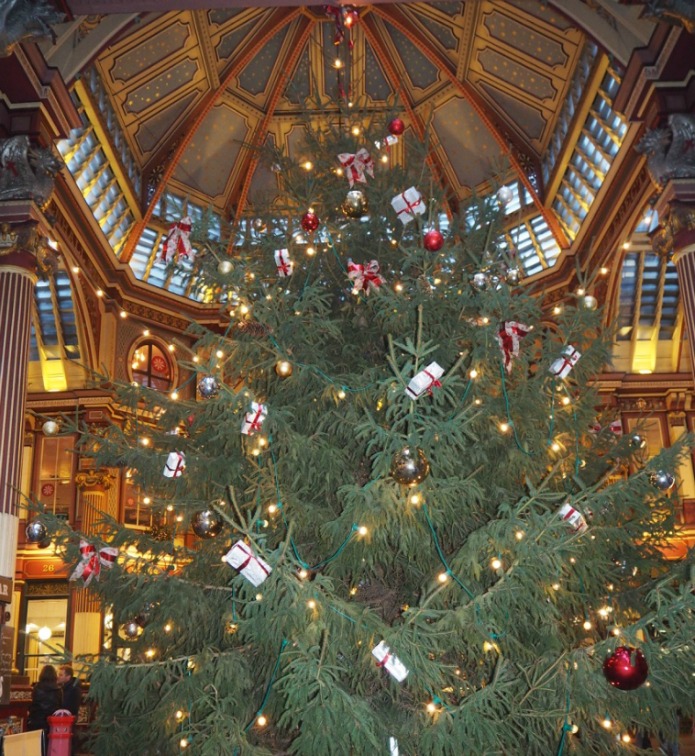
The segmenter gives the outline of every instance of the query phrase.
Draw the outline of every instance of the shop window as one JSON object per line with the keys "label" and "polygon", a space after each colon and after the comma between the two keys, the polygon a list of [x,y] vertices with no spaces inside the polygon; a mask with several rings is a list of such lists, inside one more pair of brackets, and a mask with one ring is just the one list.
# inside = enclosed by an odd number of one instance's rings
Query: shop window
{"label": "shop window", "polygon": [[134,351],[130,360],[130,372],[132,380],[143,386],[165,392],[169,390],[173,383],[173,368],[171,359],[165,349],[154,341],[145,341],[138,344]]}
{"label": "shop window", "polygon": [[123,493],[123,509],[122,522],[127,526],[138,528],[152,528],[153,522],[153,514],[149,504],[149,498],[133,483],[132,476],[132,471],[127,470],[124,475],[124,481],[122,489]]}
{"label": "shop window", "polygon": [[[58,596],[49,597],[44,595],[36,596],[28,595],[26,602],[22,625],[24,632],[24,642],[20,644],[20,657],[18,666],[23,674],[28,676],[31,682],[35,682],[42,667],[46,664],[59,664],[64,654],[65,646],[68,597]],[[33,582],[31,587],[41,593],[54,593],[67,592],[67,587],[62,583],[54,585]]]}
{"label": "shop window", "polygon": [[74,477],[76,455],[74,451],[75,441],[74,436],[67,436],[49,437],[39,436],[40,445],[39,462],[36,472],[37,476],[35,490],[39,501],[47,511],[65,520],[72,521],[75,515],[74,504],[76,499]]}

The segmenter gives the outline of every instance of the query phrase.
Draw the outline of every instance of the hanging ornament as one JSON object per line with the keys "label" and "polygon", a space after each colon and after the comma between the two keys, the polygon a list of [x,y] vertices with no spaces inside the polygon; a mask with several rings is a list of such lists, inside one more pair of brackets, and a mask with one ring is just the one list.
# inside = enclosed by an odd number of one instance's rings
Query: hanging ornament
{"label": "hanging ornament", "polygon": [[233,263],[229,260],[221,260],[218,264],[218,272],[222,275],[228,275],[233,269]]}
{"label": "hanging ornament", "polygon": [[164,239],[162,253],[160,259],[163,262],[168,263],[172,261],[178,262],[179,258],[184,258],[188,259],[193,257],[193,251],[189,237],[192,229],[192,222],[191,218],[187,216],[170,226],[168,234]]}
{"label": "hanging ornament", "polygon": [[553,361],[548,369],[554,376],[565,379],[582,356],[571,344],[562,349],[563,356]]}
{"label": "hanging ornament", "polygon": [[423,215],[426,211],[426,206],[421,193],[413,186],[392,198],[391,203],[399,218],[405,226],[418,215]]}
{"label": "hanging ornament", "polygon": [[513,193],[512,189],[508,186],[502,186],[497,193],[497,198],[502,205],[507,205],[513,198]]}
{"label": "hanging ornament", "polygon": [[440,231],[436,229],[431,229],[424,234],[423,243],[426,250],[432,252],[436,252],[440,250],[444,243],[444,238]]}
{"label": "hanging ornament", "polygon": [[285,278],[290,276],[293,272],[294,263],[291,259],[287,248],[282,248],[284,249],[275,250],[274,256],[278,277]]}
{"label": "hanging ornament", "polygon": [[383,277],[379,273],[380,267],[377,260],[372,260],[365,264],[357,264],[348,258],[347,269],[347,274],[353,285],[353,293],[356,294],[363,290],[367,296],[372,291],[376,291],[383,285],[384,281]]}
{"label": "hanging ornament", "polygon": [[118,549],[114,547],[102,547],[97,550],[96,546],[81,538],[80,543],[80,549],[81,559],[69,579],[74,580],[82,579],[84,587],[88,586],[93,579],[99,580],[102,567],[106,569],[111,569],[116,562],[118,555]]}
{"label": "hanging ornament", "polygon": [[504,366],[507,372],[511,372],[513,361],[519,354],[520,340],[531,331],[531,327],[524,324],[513,321],[505,321],[499,328],[495,338],[499,345],[502,352]]}
{"label": "hanging ornament", "polygon": [[59,432],[60,428],[59,424],[55,420],[49,419],[43,423],[42,428],[44,435],[49,436],[54,436]]}
{"label": "hanging ornament", "polygon": [[261,218],[255,218],[253,224],[254,230],[260,234],[263,234],[267,232],[267,225],[265,221]]}
{"label": "hanging ornament", "polygon": [[223,522],[219,515],[213,509],[206,509],[195,513],[191,520],[191,527],[196,536],[206,539],[214,538],[219,533],[222,528]]}
{"label": "hanging ornament", "polygon": [[391,119],[387,127],[390,134],[394,136],[400,136],[404,133],[405,129],[405,125],[402,119],[398,117]]}
{"label": "hanging ornament", "polygon": [[266,405],[251,401],[251,411],[246,413],[242,422],[241,433],[245,435],[250,435],[256,432],[260,432],[263,424],[267,416],[268,410]]}
{"label": "hanging ornament", "polygon": [[629,440],[628,442],[631,449],[636,450],[644,450],[647,446],[647,441],[641,434],[637,433],[633,433],[629,436]]}
{"label": "hanging ornament", "polygon": [[675,484],[675,477],[670,473],[663,470],[658,470],[651,473],[649,477],[650,483],[656,488],[661,491],[669,491]]}
{"label": "hanging ornament", "polygon": [[169,478],[178,478],[182,476],[186,466],[186,460],[184,452],[172,451],[168,455],[163,472],[163,476]]}
{"label": "hanging ornament", "polygon": [[476,272],[471,280],[472,286],[476,289],[480,291],[484,290],[487,288],[489,281],[487,274],[483,272]]}
{"label": "hanging ornament", "polygon": [[647,678],[649,670],[648,664],[641,650],[627,646],[620,646],[607,657],[603,665],[603,673],[610,684],[619,689],[626,691],[633,690],[641,686]]}
{"label": "hanging ornament", "polygon": [[504,276],[506,282],[510,286],[515,286],[519,284],[521,279],[521,273],[520,268],[512,267],[507,269]]}
{"label": "hanging ornament", "polygon": [[302,217],[300,222],[302,227],[304,231],[309,232],[313,232],[318,228],[319,224],[319,219],[317,215],[312,211],[307,211]]}
{"label": "hanging ornament", "polygon": [[286,378],[291,376],[293,372],[293,367],[291,362],[287,360],[279,360],[275,366],[275,371],[277,375],[281,378]]}
{"label": "hanging ornament", "polygon": [[45,548],[50,542],[48,538],[48,531],[45,524],[39,519],[35,519],[27,524],[25,532],[27,543],[38,544],[41,548]]}
{"label": "hanging ornament", "polygon": [[411,446],[406,446],[395,453],[392,460],[390,472],[395,481],[402,485],[413,486],[419,484],[429,475],[430,469],[430,465],[424,453],[419,447]]}
{"label": "hanging ornament", "polygon": [[197,386],[200,394],[204,399],[209,399],[215,397],[219,391],[220,386],[218,381],[213,375],[207,375],[200,379]]}
{"label": "hanging ornament", "polygon": [[368,203],[365,194],[360,190],[353,190],[348,191],[345,199],[342,204],[341,208],[344,215],[349,218],[356,219],[360,218],[366,214],[368,210]]}
{"label": "hanging ornament", "polygon": [[597,309],[598,305],[598,300],[593,295],[587,294],[582,297],[581,302],[584,309],[592,311]]}
{"label": "hanging ornament", "polygon": [[142,632],[142,626],[134,619],[130,619],[124,623],[121,627],[121,631],[123,636],[128,639],[132,640],[137,639]]}

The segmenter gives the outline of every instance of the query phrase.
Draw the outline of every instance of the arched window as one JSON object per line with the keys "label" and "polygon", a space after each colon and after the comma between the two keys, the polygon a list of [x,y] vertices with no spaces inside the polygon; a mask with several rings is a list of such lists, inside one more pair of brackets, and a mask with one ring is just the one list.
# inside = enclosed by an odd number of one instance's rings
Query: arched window
{"label": "arched window", "polygon": [[138,343],[132,354],[130,361],[130,368],[131,380],[136,382],[143,386],[165,392],[170,389],[174,381],[174,372],[172,362],[165,348],[153,340],[149,340]]}

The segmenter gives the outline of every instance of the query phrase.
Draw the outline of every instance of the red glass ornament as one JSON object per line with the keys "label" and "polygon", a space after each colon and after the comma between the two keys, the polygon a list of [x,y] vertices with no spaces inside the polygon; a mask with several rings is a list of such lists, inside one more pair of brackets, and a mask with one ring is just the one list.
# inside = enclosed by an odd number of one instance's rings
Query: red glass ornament
{"label": "red glass ornament", "polygon": [[641,650],[628,646],[619,646],[605,659],[603,666],[604,675],[611,685],[621,690],[633,690],[641,686],[647,678],[649,669],[648,664]]}
{"label": "red glass ornament", "polygon": [[389,133],[395,136],[399,136],[403,134],[405,129],[405,125],[402,119],[396,117],[390,121],[387,128],[388,128]]}
{"label": "red glass ornament", "polygon": [[304,230],[308,232],[313,232],[318,228],[319,224],[319,218],[315,213],[311,212],[307,212],[302,216],[301,221],[301,225]]}
{"label": "red glass ornament", "polygon": [[433,228],[425,233],[423,241],[425,249],[431,252],[436,252],[440,250],[444,243],[444,238],[440,231]]}

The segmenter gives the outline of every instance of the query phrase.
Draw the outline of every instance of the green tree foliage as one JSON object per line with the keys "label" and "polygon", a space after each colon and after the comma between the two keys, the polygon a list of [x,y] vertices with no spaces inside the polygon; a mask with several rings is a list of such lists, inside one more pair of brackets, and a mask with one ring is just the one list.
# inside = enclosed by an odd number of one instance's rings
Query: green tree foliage
{"label": "green tree foliage", "polygon": [[[135,385],[115,388],[125,421],[96,435],[83,427],[82,453],[94,455],[97,466],[126,466],[164,525],[153,535],[105,521],[98,544],[117,546],[121,558],[90,585],[113,615],[114,628],[139,617],[142,631],[91,662],[91,696],[98,706],[92,749],[99,754],[175,754],[183,747],[196,754],[387,754],[393,737],[401,754],[611,754],[626,750],[616,735],[644,728],[657,732],[679,712],[693,711],[692,583],[687,562],[666,562],[659,551],[673,534],[675,490],[663,493],[650,482],[650,472],[677,470],[681,445],[644,461],[637,438],[611,433],[592,380],[609,358],[611,334],[601,331],[601,314],[568,292],[561,315],[549,315],[540,290],[508,283],[518,262],[501,235],[504,210],[495,192],[473,200],[444,223],[447,202],[429,175],[426,146],[406,134],[404,167],[380,160],[387,121],[345,109],[308,126],[303,158],[315,164],[310,172],[280,153],[268,156],[282,188],[282,201],[254,210],[228,250],[197,236],[199,289],[219,304],[228,327],[219,333],[191,324],[196,343],[176,349],[183,377],[179,400]],[[603,658],[620,644],[641,648],[651,669],[646,683],[632,692],[613,688],[602,675]],[[341,208],[349,186],[335,156],[363,148],[374,158],[374,177],[358,185],[370,207],[367,216],[349,219]],[[258,588],[221,559],[239,538],[272,567],[272,572]],[[419,486],[403,486],[391,475],[393,457],[405,447],[419,447],[431,469]],[[384,282],[375,290],[354,292],[346,271],[350,259],[362,265],[377,259]],[[397,218],[390,199],[413,185],[421,192],[425,212],[406,225]],[[497,336],[507,322],[530,328],[507,371]],[[445,369],[440,383],[413,400],[405,386],[433,361]],[[371,650],[383,640],[410,672],[401,683],[376,663]],[[200,510],[212,510],[223,526],[214,538],[193,538],[188,525]],[[253,400],[268,407],[260,432],[245,436],[239,431]],[[79,561],[77,536],[55,522],[54,534],[72,563]],[[582,355],[564,379],[549,369],[569,345]],[[178,479],[161,475],[171,451],[186,453],[186,470]],[[579,533],[557,514],[566,502],[584,515],[589,529]],[[445,242],[440,251],[425,250],[422,233],[441,224]],[[286,248],[295,266],[291,276],[279,277],[273,255]],[[194,393],[204,376],[214,376],[220,391],[209,399]],[[307,234],[299,223],[310,206],[319,216],[318,230]],[[274,369],[284,359],[293,367],[287,378]]]}

